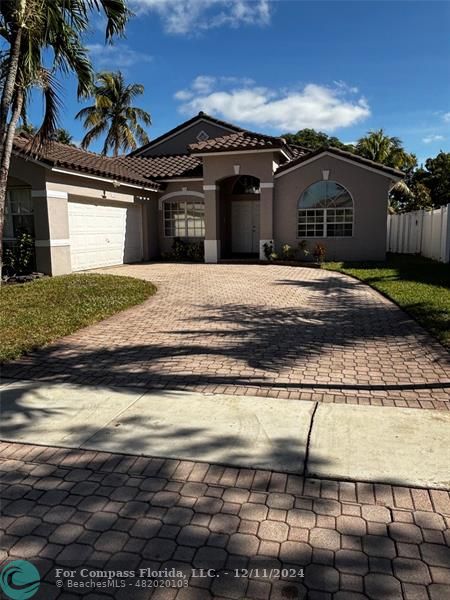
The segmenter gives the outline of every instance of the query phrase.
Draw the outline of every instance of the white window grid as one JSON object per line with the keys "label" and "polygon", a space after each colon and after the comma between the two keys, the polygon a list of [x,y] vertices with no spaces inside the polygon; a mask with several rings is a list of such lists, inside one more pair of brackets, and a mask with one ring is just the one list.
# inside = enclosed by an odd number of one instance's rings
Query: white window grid
{"label": "white window grid", "polygon": [[15,188],[7,190],[5,209],[5,222],[4,241],[15,241],[21,230],[26,231],[34,236],[34,225],[33,206],[30,188]]}
{"label": "white window grid", "polygon": [[351,237],[353,234],[353,208],[317,208],[313,209],[298,209],[298,238],[317,237]]}
{"label": "white window grid", "polygon": [[204,203],[192,201],[166,201],[164,204],[164,231],[165,237],[200,238],[205,236],[204,209]]}

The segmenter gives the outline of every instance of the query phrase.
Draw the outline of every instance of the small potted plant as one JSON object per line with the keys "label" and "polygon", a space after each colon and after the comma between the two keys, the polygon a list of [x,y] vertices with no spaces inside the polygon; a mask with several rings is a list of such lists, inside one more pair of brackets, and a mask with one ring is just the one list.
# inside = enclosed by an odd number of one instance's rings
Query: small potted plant
{"label": "small potted plant", "polygon": [[321,264],[324,262],[326,254],[326,248],[323,244],[317,243],[314,248],[313,255],[316,260],[317,264]]}

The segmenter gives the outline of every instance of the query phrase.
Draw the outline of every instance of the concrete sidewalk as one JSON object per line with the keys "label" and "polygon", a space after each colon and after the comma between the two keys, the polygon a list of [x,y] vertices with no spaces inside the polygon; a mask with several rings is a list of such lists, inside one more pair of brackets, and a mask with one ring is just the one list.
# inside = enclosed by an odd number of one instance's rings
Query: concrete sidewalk
{"label": "concrete sidewalk", "polygon": [[1,385],[1,415],[0,438],[7,441],[20,442],[199,461],[243,467],[274,470],[325,478],[377,482],[408,486],[450,489],[449,463],[450,413],[446,412],[370,406],[316,404],[309,402],[244,396],[208,395],[181,391],[147,392],[130,388],[107,388],[10,380]]}

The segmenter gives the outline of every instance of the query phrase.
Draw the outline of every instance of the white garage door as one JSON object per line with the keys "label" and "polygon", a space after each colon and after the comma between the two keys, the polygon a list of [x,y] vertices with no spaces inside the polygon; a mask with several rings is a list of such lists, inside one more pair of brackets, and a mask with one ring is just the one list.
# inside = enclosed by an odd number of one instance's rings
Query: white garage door
{"label": "white garage door", "polygon": [[96,204],[85,202],[69,202],[68,206],[72,269],[74,271],[138,261],[142,260],[142,214],[140,205],[126,206],[107,204]]}

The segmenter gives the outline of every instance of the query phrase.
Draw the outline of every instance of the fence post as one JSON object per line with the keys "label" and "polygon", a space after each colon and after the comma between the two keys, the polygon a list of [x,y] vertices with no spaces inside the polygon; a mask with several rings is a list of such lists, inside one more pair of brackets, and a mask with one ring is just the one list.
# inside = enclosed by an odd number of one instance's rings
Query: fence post
{"label": "fence post", "polygon": [[418,211],[418,221],[417,219],[418,226],[418,234],[416,244],[416,253],[421,255],[422,249],[423,230],[424,226],[424,209],[422,209]]}
{"label": "fence post", "polygon": [[446,263],[450,262],[450,203],[446,206],[441,206],[441,228],[440,235],[441,233],[440,256],[440,261]]}

